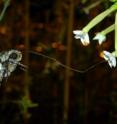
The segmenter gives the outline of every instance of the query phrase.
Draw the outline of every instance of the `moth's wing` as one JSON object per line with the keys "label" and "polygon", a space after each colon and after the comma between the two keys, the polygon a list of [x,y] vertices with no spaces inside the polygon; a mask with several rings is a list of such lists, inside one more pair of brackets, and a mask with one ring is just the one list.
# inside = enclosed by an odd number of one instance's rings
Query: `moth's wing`
{"label": "moth's wing", "polygon": [[16,69],[17,65],[18,64],[9,63],[8,66],[8,71],[11,72],[12,72]]}
{"label": "moth's wing", "polygon": [[6,51],[2,51],[4,52],[0,52],[0,58],[1,62],[6,62],[4,61],[8,60],[8,52]]}
{"label": "moth's wing", "polygon": [[0,85],[3,79],[3,71],[0,70]]}
{"label": "moth's wing", "polygon": [[3,79],[4,78],[0,76],[0,85],[1,83]]}

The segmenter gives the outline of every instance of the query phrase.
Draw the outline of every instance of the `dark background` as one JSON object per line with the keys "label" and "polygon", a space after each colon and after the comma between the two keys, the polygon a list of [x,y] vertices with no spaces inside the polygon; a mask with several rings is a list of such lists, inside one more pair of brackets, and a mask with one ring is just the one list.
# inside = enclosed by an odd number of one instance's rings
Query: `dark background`
{"label": "dark background", "polygon": [[[32,0],[19,0],[11,0],[10,4],[5,13],[4,17],[0,23],[0,51],[6,51],[10,49],[17,49],[21,51],[23,55],[22,63],[29,66],[27,72],[23,71],[19,66],[11,75],[8,79],[1,82],[0,93],[0,124],[117,124],[117,90],[116,92],[117,84],[117,68],[111,69],[108,64],[105,62],[96,66],[90,70],[84,73],[80,73],[73,71],[69,70],[69,75],[70,76],[66,77],[66,68],[62,67],[57,63],[45,57],[31,53],[31,51],[35,51],[54,58],[64,64],[66,64],[66,57],[69,50],[71,51],[71,58],[68,59],[71,61],[71,67],[76,68],[74,69],[84,70],[93,65],[102,61],[98,54],[103,50],[113,51],[114,47],[114,34],[113,32],[108,35],[106,42],[99,46],[98,42],[91,40],[91,44],[86,47],[82,46],[80,40],[74,39],[74,35],[72,33],[72,42],[70,50],[67,46],[70,37],[68,33],[72,24],[72,30],[81,29],[92,19],[97,15],[113,4],[107,0],[105,0],[100,4],[90,10],[88,14],[84,12],[84,8],[96,2],[96,0],[88,0],[84,3],[80,0]],[[105,19],[88,33],[91,39],[92,39],[95,34],[105,28],[114,23],[114,14]],[[66,80],[70,80],[68,82],[69,84],[68,101],[65,101],[65,84]],[[69,24],[70,12],[73,11],[73,16]],[[3,2],[0,2],[0,10],[2,11],[3,6]],[[38,106],[32,107],[33,103],[38,104]],[[75,6],[71,9],[70,7],[72,3]],[[68,115],[66,119],[63,115],[64,114]],[[67,104],[68,106],[67,110],[65,109]]]}

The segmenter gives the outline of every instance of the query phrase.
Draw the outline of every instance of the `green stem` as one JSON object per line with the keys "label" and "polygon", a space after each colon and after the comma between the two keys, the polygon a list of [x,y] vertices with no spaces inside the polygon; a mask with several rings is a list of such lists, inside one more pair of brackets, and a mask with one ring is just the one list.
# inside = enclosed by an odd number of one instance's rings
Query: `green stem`
{"label": "green stem", "polygon": [[90,10],[97,6],[102,2],[105,0],[99,0],[95,2],[88,6],[83,9],[87,14],[88,14]]}
{"label": "green stem", "polygon": [[115,51],[113,52],[112,53],[113,56],[117,57],[117,13],[116,11],[115,18]]}
{"label": "green stem", "polygon": [[115,18],[115,50],[117,53],[117,13],[116,11]]}
{"label": "green stem", "polygon": [[83,29],[84,32],[87,32],[100,22],[107,16],[111,13],[117,9],[117,3],[115,3],[115,4],[111,6],[111,7],[100,14],[93,19],[87,24],[89,25],[86,25]]}
{"label": "green stem", "polygon": [[111,32],[115,29],[115,24],[112,24],[112,25],[108,27],[100,32],[102,35],[105,35]]}

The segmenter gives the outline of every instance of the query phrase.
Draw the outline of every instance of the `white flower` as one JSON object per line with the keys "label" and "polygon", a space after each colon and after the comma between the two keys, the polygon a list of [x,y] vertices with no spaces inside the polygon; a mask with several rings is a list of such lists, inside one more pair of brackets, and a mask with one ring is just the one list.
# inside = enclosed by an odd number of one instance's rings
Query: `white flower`
{"label": "white flower", "polygon": [[102,57],[107,61],[108,61],[109,66],[112,68],[112,67],[116,67],[116,60],[115,56],[111,53],[107,51],[103,51],[101,54],[101,58]]}
{"label": "white flower", "polygon": [[75,30],[72,32],[76,35],[75,36],[74,35],[75,39],[80,39],[83,45],[85,46],[89,45],[90,42],[89,39],[88,33],[84,32],[80,30]]}
{"label": "white flower", "polygon": [[106,40],[106,36],[100,33],[97,33],[95,37],[94,36],[93,40],[98,40],[98,41],[100,45]]}

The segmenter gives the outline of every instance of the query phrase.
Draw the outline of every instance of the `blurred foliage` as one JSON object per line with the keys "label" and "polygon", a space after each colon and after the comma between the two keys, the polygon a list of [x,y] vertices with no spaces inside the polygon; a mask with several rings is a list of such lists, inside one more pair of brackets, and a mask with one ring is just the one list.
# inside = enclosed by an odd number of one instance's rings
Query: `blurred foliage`
{"label": "blurred foliage", "polygon": [[10,0],[4,0],[6,1],[2,1],[4,2],[4,6],[1,13],[0,14],[0,22],[2,20],[6,10],[9,4]]}

